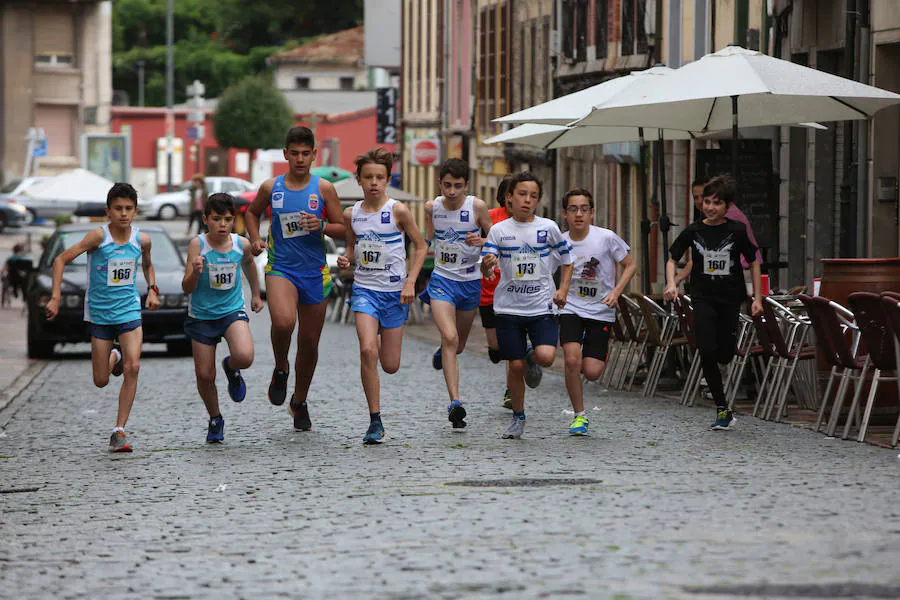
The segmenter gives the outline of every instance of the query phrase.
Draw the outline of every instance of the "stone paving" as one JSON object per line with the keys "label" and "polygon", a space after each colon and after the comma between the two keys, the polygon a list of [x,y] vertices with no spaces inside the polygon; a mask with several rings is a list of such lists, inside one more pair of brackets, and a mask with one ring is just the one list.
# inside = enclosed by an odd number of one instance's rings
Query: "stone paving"
{"label": "stone paving", "polygon": [[740,416],[734,432],[706,432],[712,410],[629,394],[608,395],[588,386],[592,436],[572,439],[566,433],[569,408],[561,376],[551,372],[527,398],[528,425],[522,441],[500,440],[510,415],[498,405],[503,388],[502,367],[476,355],[462,355],[464,397],[471,427],[455,433],[446,419],[443,377],[429,367],[433,345],[407,338],[400,372],[382,378],[386,445],[366,448],[360,443],[368,421],[358,373],[357,344],[353,327],[329,324],[322,339],[320,365],[311,393],[312,432],[294,432],[286,409],[271,407],[264,397],[272,363],[266,312],[252,318],[258,362],[245,372],[250,392],[244,404],[232,404],[219,377],[227,442],[218,447],[204,444],[206,416],[195,390],[191,361],[148,352],[143,361],[138,396],[128,429],[135,453],[110,457],[105,448],[113,422],[118,381],[98,392],[92,385],[85,345],[51,363],[0,415],[0,598],[210,598],[214,597],[407,598],[663,598],[900,597],[900,503],[897,499],[898,451],[831,439],[800,429]]}

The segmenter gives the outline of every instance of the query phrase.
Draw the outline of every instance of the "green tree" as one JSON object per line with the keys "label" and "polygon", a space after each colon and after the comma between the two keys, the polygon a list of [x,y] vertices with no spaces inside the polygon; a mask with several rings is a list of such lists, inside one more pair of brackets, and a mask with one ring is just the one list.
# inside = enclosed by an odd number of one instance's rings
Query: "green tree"
{"label": "green tree", "polygon": [[231,87],[227,88],[219,99],[214,115],[213,124],[215,138],[221,147],[242,149],[250,152],[251,170],[254,151],[258,149],[277,148],[282,147],[286,131],[294,125],[293,113],[283,94],[272,86],[271,79],[263,74],[246,77]]}

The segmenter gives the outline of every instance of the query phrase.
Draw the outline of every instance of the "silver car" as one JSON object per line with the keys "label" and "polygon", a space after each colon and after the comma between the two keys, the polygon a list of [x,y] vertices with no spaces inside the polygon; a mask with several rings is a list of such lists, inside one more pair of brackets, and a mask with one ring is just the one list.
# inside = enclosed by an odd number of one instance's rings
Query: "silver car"
{"label": "silver car", "polygon": [[[50,178],[47,177],[26,177],[24,178],[17,178],[13,179],[0,189],[0,203],[6,204],[12,201],[17,202],[16,212],[20,212],[19,207],[23,205],[14,199],[35,184],[40,183]],[[30,225],[34,220],[36,216],[34,210],[27,209],[25,216],[25,224]],[[10,221],[9,225],[14,225]]]}
{"label": "silver car", "polygon": [[[168,220],[181,216],[189,216],[191,212],[190,182],[186,182],[180,186],[177,191],[157,194],[146,199],[139,199],[138,207],[141,213],[149,218]],[[245,191],[254,190],[258,187],[246,180],[240,178],[211,176],[205,179],[209,195],[225,191],[234,195]]]}

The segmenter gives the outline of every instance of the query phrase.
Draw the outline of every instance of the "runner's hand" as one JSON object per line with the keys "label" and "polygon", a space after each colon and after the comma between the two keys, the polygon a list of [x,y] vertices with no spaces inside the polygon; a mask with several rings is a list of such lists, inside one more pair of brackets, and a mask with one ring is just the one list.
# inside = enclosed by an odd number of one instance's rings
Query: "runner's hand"
{"label": "runner's hand", "polygon": [[401,304],[410,304],[414,301],[415,297],[415,286],[414,282],[407,280],[401,292]]}
{"label": "runner's hand", "polygon": [[253,312],[258,313],[262,310],[264,306],[264,302],[261,297],[262,296],[256,295],[251,300],[251,308]]}
{"label": "runner's hand", "polygon": [[566,296],[561,290],[556,290],[553,297],[553,301],[556,306],[561,309],[565,306],[567,301]]}
{"label": "runner's hand", "polygon": [[198,274],[202,272],[205,260],[203,256],[197,256],[192,259],[191,264],[193,272]]}
{"label": "runner's hand", "polygon": [[477,247],[483,247],[486,240],[474,232],[468,232],[465,237],[465,243],[470,246]]}
{"label": "runner's hand", "polygon": [[45,313],[48,320],[54,320],[58,314],[59,310],[59,299],[50,298],[47,303],[45,307]]}
{"label": "runner's hand", "polygon": [[761,301],[754,299],[751,305],[751,315],[755,316],[763,312],[763,306]]}
{"label": "runner's hand", "polygon": [[613,290],[602,299],[601,303],[611,308],[616,308],[618,300],[620,294],[614,290]]}
{"label": "runner's hand", "polygon": [[349,268],[352,262],[350,258],[345,255],[340,255],[337,259],[338,268],[345,269]]}
{"label": "runner's hand", "polygon": [[678,295],[678,289],[676,285],[672,284],[666,286],[663,296],[666,301],[671,301],[675,299]]}
{"label": "runner's hand", "polygon": [[267,250],[267,243],[263,240],[258,240],[251,243],[251,252],[254,256],[258,256],[263,252]]}
{"label": "runner's hand", "polygon": [[490,280],[495,277],[494,268],[498,264],[498,259],[496,255],[492,254],[487,254],[482,257],[481,269],[484,277]]}
{"label": "runner's hand", "polygon": [[301,226],[306,230],[311,232],[313,231],[317,231],[321,229],[321,221],[319,218],[312,214],[304,212],[301,212]]}
{"label": "runner's hand", "polygon": [[146,302],[146,308],[151,311],[156,310],[160,307],[160,301],[158,296],[156,292],[151,289],[148,292]]}

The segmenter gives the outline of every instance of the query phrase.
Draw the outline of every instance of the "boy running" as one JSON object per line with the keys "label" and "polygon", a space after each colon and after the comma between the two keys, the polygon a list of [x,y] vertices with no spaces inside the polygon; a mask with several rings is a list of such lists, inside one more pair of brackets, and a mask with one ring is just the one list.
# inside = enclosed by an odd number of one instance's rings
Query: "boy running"
{"label": "boy running", "polygon": [[[560,340],[565,356],[565,382],[575,415],[569,429],[570,436],[588,435],[589,420],[584,410],[582,374],[590,381],[599,380],[605,366],[611,329],[615,320],[615,309],[619,297],[636,272],[636,264],[629,252],[629,247],[620,237],[610,230],[592,225],[594,217],[593,196],[587,189],[575,188],[565,194],[562,204],[568,231],[562,235],[571,244],[574,268],[567,301],[559,317]],[[617,264],[623,267],[622,275],[616,283]]]}
{"label": "boy running", "polygon": [[448,417],[454,428],[464,428],[466,412],[460,399],[459,386],[459,370],[456,355],[463,352],[472,326],[481,295],[481,274],[478,264],[484,240],[480,230],[489,231],[491,222],[487,207],[481,199],[466,194],[469,181],[469,166],[464,160],[454,158],[446,161],[440,168],[439,183],[443,195],[425,204],[426,235],[429,245],[434,245],[434,270],[423,296],[430,302],[434,320],[441,334],[441,346],[433,356],[433,366],[437,369],[443,368],[445,381],[449,396]]}
{"label": "boy running", "polygon": [[[727,366],[734,355],[740,307],[747,295],[741,265],[742,256],[747,262],[751,272],[753,287],[752,315],[762,312],[760,266],[756,259],[757,248],[749,239],[746,226],[738,221],[729,220],[725,216],[734,195],[734,180],[728,176],[716,176],[704,186],[703,211],[707,218],[691,224],[682,231],[670,248],[670,257],[681,257],[687,249],[691,250],[692,268],[690,279],[696,339],[704,375],[716,405],[717,415],[711,430],[728,430],[735,421],[732,411],[728,409],[720,371],[717,365]],[[669,258],[666,267],[667,285],[664,294],[665,300],[673,300],[678,294],[675,278],[676,258]]]}
{"label": "boy running", "polygon": [[[347,252],[338,259],[339,268],[345,269],[356,262],[351,300],[359,342],[361,379],[370,414],[370,424],[363,439],[365,445],[382,443],[385,435],[380,412],[380,384],[378,370],[379,360],[385,372],[391,374],[400,368],[403,327],[409,313],[409,304],[415,299],[415,283],[427,254],[427,246],[407,207],[385,194],[393,162],[391,153],[379,146],[356,158],[357,179],[366,197],[344,212],[347,241]],[[406,268],[405,236],[409,236],[416,248],[408,274]]]}
{"label": "boy running", "polygon": [[[534,212],[542,194],[542,182],[529,172],[522,172],[514,176],[506,203],[512,217],[491,228],[483,250],[482,272],[487,276],[492,276],[494,267],[499,265],[501,276],[493,299],[497,322],[497,334],[501,358],[509,361],[507,380],[513,407],[512,421],[502,437],[506,439],[520,439],[525,427],[525,377],[528,358],[541,366],[550,366],[554,361],[559,331],[551,308],[554,303],[561,308],[565,306],[573,269],[570,245],[563,237],[556,223],[548,219],[535,216]],[[555,290],[550,262],[556,258],[561,265],[560,290]],[[527,339],[530,338],[533,351],[529,352]]]}
{"label": "boy running", "polygon": [[233,197],[225,192],[210,195],[204,206],[202,222],[208,232],[193,239],[188,246],[187,263],[181,289],[190,296],[185,332],[192,341],[192,348],[198,391],[210,416],[206,443],[221,443],[224,439],[224,420],[221,415],[215,382],[216,376],[215,360],[216,346],[224,336],[231,354],[223,359],[222,367],[228,382],[228,392],[233,401],[242,402],[246,396],[246,385],[239,371],[253,364],[254,347],[244,303],[241,268],[249,283],[251,292],[251,309],[258,313],[263,306],[249,241],[232,233],[236,211]]}
{"label": "boy running", "polygon": [[[328,295],[332,286],[330,271],[326,261],[323,233],[337,239],[345,238],[340,202],[331,182],[310,173],[310,168],[316,157],[315,137],[308,127],[293,127],[287,134],[283,154],[289,165],[289,173],[264,182],[246,213],[246,229],[254,256],[268,250],[268,262],[265,270],[267,295],[271,320],[271,339],[275,360],[275,366],[268,391],[268,398],[273,405],[280,406],[286,400],[288,374],[290,369],[288,354],[295,325],[299,322],[295,366],[295,386],[289,405],[295,430],[308,430],[312,427],[307,404],[307,397],[318,360],[318,345],[324,323]],[[260,238],[259,229],[260,220],[267,207],[271,207],[271,220],[267,243]]]}
{"label": "boy running", "polygon": [[[143,336],[140,297],[136,287],[137,267],[140,262],[148,288],[146,308],[155,311],[159,306],[158,289],[151,259],[151,239],[130,224],[137,213],[137,191],[127,183],[117,183],[108,191],[106,212],[110,223],[87,233],[83,239],[64,251],[54,260],[51,296],[45,308],[49,321],[58,315],[64,267],[87,251],[87,288],[84,300],[84,316],[91,339],[93,379],[96,386],[103,389],[109,382],[110,375],[125,375],[119,395],[116,425],[110,438],[109,452],[132,452],[124,430],[135,398]],[[121,347],[114,345],[117,337]]]}

